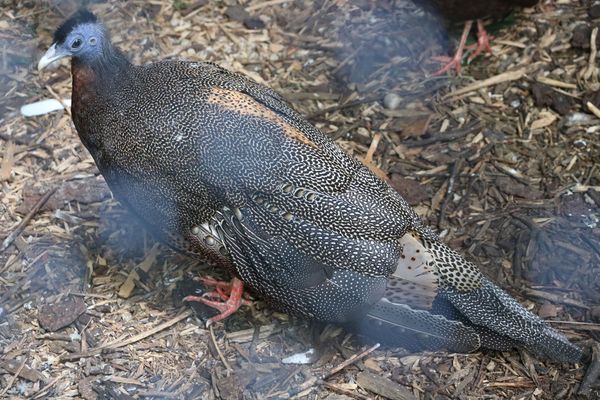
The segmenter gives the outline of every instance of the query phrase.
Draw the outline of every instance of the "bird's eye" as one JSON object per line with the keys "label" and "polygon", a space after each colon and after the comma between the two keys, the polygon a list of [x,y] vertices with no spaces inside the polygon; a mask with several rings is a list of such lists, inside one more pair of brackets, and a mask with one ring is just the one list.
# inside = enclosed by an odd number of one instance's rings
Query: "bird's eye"
{"label": "bird's eye", "polygon": [[91,37],[89,40],[89,44],[91,45],[95,45],[97,41],[98,40],[94,37]]}
{"label": "bird's eye", "polygon": [[78,49],[81,45],[82,44],[82,40],[80,39],[75,39],[72,43],[71,47],[74,49]]}

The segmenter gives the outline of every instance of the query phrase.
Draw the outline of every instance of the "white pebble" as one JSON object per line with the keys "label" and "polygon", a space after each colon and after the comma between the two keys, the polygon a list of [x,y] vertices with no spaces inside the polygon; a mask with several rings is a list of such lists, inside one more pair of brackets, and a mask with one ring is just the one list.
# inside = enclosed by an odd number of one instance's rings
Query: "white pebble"
{"label": "white pebble", "polygon": [[398,108],[401,102],[401,97],[394,93],[388,93],[384,98],[383,102],[386,109],[393,110],[397,108]]}

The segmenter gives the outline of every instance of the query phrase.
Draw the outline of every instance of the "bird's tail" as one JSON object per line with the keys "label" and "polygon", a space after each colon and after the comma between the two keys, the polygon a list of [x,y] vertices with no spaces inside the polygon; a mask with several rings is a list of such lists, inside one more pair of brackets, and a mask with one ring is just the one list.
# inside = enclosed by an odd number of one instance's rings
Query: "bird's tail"
{"label": "bird's tail", "polygon": [[482,348],[506,350],[516,347],[522,347],[538,355],[559,362],[577,362],[581,357],[581,350],[535,315],[529,312],[507,293],[484,277],[474,265],[431,235],[426,232],[405,235],[401,240],[403,252],[396,271],[390,278],[385,296],[370,310],[367,316],[361,323],[360,328],[365,334],[409,348],[422,346],[429,348],[444,347],[454,351],[468,352]]}
{"label": "bird's tail", "polygon": [[503,349],[502,347],[508,345],[512,347],[518,346],[540,356],[559,362],[578,362],[581,357],[581,349],[569,342],[567,338],[549,326],[541,319],[528,311],[507,293],[484,277],[481,287],[475,290],[464,292],[460,292],[454,289],[443,290],[439,295],[447,301],[474,326],[487,328],[487,336],[482,339],[482,347]]}

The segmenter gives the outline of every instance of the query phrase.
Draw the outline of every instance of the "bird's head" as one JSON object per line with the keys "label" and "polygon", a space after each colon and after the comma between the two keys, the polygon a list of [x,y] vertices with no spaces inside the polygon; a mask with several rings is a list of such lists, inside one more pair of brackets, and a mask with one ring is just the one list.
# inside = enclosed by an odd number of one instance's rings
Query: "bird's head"
{"label": "bird's head", "polygon": [[62,58],[71,57],[86,62],[92,62],[103,56],[103,49],[108,39],[107,35],[102,25],[97,19],[95,15],[87,10],[83,9],[78,11],[63,23],[55,32],[53,38],[53,43],[40,60],[38,64],[38,70],[41,70],[51,63]]}

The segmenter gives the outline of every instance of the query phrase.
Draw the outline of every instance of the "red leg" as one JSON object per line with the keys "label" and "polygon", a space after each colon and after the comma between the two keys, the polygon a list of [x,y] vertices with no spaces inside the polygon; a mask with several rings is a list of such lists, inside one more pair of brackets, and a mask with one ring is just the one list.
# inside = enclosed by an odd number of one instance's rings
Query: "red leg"
{"label": "red leg", "polygon": [[222,301],[226,301],[229,299],[229,295],[227,295],[221,288],[217,288],[213,291],[207,292],[203,294],[203,297],[208,298],[221,299]]}
{"label": "red leg", "polygon": [[232,285],[232,282],[228,282],[220,281],[214,279],[210,277],[201,277],[200,280],[205,286],[209,286],[218,287],[226,289],[230,289]]}
{"label": "red leg", "polygon": [[[439,70],[432,75],[440,75],[450,71],[453,67],[456,71],[460,75],[461,69],[462,58],[468,36],[472,26],[472,21],[466,21],[463,32],[461,36],[460,42],[455,54],[447,64]],[[439,56],[437,59],[440,60]]]}
{"label": "red leg", "polygon": [[[208,300],[208,298],[199,296],[186,296],[182,301],[195,301],[203,303],[220,311],[220,314],[217,315],[208,319],[207,325],[211,325],[213,323],[224,319],[236,312],[242,304],[250,304],[250,302],[242,298],[244,291],[244,286],[242,281],[237,278],[233,278],[230,284],[224,285],[224,282],[214,281],[213,282],[218,283],[216,290],[213,292],[206,293],[204,296],[221,298],[223,301]],[[230,292],[228,296],[219,286],[230,286]],[[203,282],[210,281],[210,279],[207,279]]]}
{"label": "red leg", "polygon": [[490,46],[490,39],[485,29],[484,24],[482,20],[477,20],[478,32],[478,41],[474,52],[469,56],[468,61],[472,61],[476,57],[483,51],[490,53],[492,53],[492,50]]}

